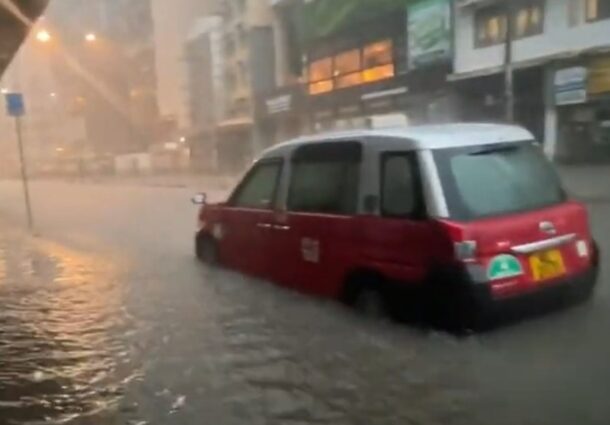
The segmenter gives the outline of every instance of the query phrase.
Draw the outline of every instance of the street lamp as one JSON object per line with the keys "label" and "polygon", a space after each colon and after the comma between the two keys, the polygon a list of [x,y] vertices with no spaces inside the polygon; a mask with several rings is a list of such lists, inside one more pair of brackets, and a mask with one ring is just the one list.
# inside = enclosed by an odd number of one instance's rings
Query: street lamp
{"label": "street lamp", "polygon": [[51,37],[50,33],[46,30],[41,30],[36,34],[36,38],[39,42],[43,43],[47,43],[50,42],[52,37]]}
{"label": "street lamp", "polygon": [[97,37],[96,34],[91,32],[92,33],[87,33],[85,36],[85,41],[91,43],[97,41]]}

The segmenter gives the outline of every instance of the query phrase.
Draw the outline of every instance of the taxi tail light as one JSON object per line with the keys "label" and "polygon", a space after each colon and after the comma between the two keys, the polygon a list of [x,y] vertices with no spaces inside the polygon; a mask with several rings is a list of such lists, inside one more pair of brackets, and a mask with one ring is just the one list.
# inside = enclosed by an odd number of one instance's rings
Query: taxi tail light
{"label": "taxi tail light", "polygon": [[461,262],[467,262],[476,260],[477,252],[477,242],[474,240],[468,240],[467,237],[466,232],[463,226],[457,223],[445,220],[440,220],[439,223],[453,245],[453,254],[455,259]]}

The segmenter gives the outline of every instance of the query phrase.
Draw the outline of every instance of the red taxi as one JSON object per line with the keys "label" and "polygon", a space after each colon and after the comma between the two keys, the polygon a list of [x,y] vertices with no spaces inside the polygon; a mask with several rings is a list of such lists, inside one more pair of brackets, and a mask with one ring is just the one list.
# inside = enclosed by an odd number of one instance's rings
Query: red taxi
{"label": "red taxi", "polygon": [[598,274],[598,252],[591,233],[585,206],[567,198],[556,173],[529,132],[517,126],[486,124],[452,124],[381,130],[369,130],[305,137],[271,148],[256,161],[225,203],[206,205],[204,194],[193,199],[202,205],[196,237],[196,254],[200,259],[319,296],[337,298],[374,314],[386,310],[398,293],[418,294],[438,308],[458,314],[460,319],[469,320],[482,311],[511,300],[534,298],[557,292],[571,299],[583,300],[591,296]]}

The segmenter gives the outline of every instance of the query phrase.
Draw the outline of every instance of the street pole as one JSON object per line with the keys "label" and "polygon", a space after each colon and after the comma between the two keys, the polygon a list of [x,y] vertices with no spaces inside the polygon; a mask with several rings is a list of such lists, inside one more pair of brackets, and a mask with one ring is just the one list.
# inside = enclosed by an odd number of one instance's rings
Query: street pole
{"label": "street pole", "polygon": [[21,119],[20,115],[15,117],[17,139],[20,161],[21,175],[23,186],[27,219],[28,227],[31,232],[33,229],[33,220],[30,197],[27,170],[24,151],[22,133]]}
{"label": "street pole", "polygon": [[513,61],[513,40],[514,36],[513,31],[513,9],[511,0],[507,0],[505,8],[506,12],[506,28],[505,47],[504,68],[505,90],[505,120],[510,123],[514,122],[515,105],[514,86]]}

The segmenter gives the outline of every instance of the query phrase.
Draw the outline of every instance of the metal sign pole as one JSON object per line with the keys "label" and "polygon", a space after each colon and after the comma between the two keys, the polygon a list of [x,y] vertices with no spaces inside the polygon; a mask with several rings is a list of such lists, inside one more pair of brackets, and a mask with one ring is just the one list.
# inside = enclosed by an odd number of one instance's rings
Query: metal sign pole
{"label": "metal sign pole", "polygon": [[28,227],[30,231],[33,230],[33,220],[30,197],[28,179],[27,169],[23,145],[22,132],[21,119],[20,115],[15,117],[17,139],[20,161],[21,175],[23,186],[27,219]]}

